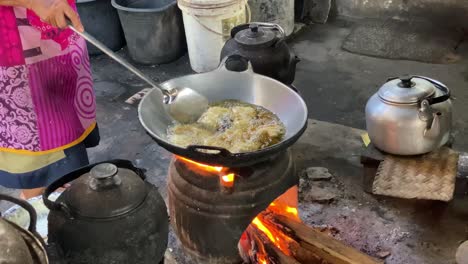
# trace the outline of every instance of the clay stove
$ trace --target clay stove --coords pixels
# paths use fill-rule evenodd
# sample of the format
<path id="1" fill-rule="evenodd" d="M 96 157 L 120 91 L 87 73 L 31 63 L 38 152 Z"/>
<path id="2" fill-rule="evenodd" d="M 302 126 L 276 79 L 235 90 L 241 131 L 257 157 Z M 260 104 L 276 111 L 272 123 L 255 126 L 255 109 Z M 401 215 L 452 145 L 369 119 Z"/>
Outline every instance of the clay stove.
<path id="1" fill-rule="evenodd" d="M 173 228 L 185 250 L 198 263 L 241 263 L 242 259 L 239 253 L 238 245 L 241 238 L 246 236 L 245 231 L 251 224 L 263 231 L 261 219 L 256 216 L 266 209 L 274 210 L 280 208 L 285 212 L 297 217 L 297 191 L 298 177 L 291 153 L 287 150 L 274 156 L 268 160 L 251 166 L 240 168 L 228 168 L 204 165 L 181 157 L 174 157 L 169 168 L 168 190 L 169 208 Z M 285 196 L 289 199 L 281 199 Z M 288 203 L 292 203 L 289 208 Z"/>

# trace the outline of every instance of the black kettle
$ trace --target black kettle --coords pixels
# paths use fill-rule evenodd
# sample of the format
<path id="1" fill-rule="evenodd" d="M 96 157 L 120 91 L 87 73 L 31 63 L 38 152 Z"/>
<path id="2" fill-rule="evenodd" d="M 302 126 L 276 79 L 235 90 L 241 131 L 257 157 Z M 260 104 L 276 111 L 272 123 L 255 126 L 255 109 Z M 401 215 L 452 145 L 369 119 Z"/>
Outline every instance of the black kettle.
<path id="1" fill-rule="evenodd" d="M 273 78 L 287 85 L 291 85 L 295 79 L 296 65 L 300 60 L 293 53 L 285 41 L 285 36 L 284 31 L 278 24 L 262 23 L 251 23 L 237 26 L 231 30 L 231 39 L 226 42 L 221 52 L 221 60 L 226 57 L 233 55 L 239 55 L 250 61 L 253 67 L 254 72 L 260 74 Z"/>
<path id="2" fill-rule="evenodd" d="M 26 210 L 29 215 L 29 224 L 28 231 L 15 224 L 5 219 L 0 218 L 0 263 L 17 264 L 48 264 L 49 262 L 45 247 L 44 248 L 45 243 L 36 231 L 36 226 L 37 216 L 33 207 L 26 201 L 20 200 L 0 193 L 0 200 L 7 201 L 14 203 Z"/>
<path id="3" fill-rule="evenodd" d="M 97 264 L 158 263 L 163 259 L 168 240 L 168 218 L 167 209 L 163 199 L 155 187 L 145 181 L 144 171 L 133 166 L 130 161 L 120 160 L 114 160 L 87 166 L 77 170 L 52 183 L 46 190 L 43 196 L 44 203 L 50 210 L 48 218 L 48 241 L 58 246 L 68 264 L 81 264 L 90 263 Z M 48 199 L 50 194 L 65 184 L 74 180 L 72 185 L 61 194 L 55 202 Z"/>

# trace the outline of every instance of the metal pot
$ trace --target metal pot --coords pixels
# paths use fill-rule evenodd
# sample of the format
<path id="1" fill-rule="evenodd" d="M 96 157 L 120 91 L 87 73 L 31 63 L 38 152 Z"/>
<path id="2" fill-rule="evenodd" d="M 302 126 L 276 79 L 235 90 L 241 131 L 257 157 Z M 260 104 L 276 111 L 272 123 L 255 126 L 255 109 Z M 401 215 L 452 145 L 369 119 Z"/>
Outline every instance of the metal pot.
<path id="1" fill-rule="evenodd" d="M 246 59 L 238 55 L 226 57 L 218 69 L 211 72 L 186 76 L 167 81 L 161 86 L 171 89 L 178 87 L 189 87 L 207 98 L 210 103 L 226 100 L 236 100 L 264 107 L 277 115 L 286 127 L 286 134 L 282 142 L 258 151 L 242 153 L 230 153 L 227 149 L 205 146 L 191 146 L 183 148 L 173 144 L 167 139 L 167 128 L 175 122 L 166 111 L 163 101 L 163 95 L 159 89 L 154 89 L 147 93 L 141 102 L 138 109 L 140 121 L 145 129 L 159 145 L 173 153 L 206 164 L 233 167 L 247 166 L 267 160 L 273 155 L 285 150 L 299 139 L 307 127 L 308 110 L 306 104 L 300 96 L 287 86 L 280 82 L 265 76 L 254 73 L 250 64 Z M 209 153 L 203 150 L 211 150 Z"/>
<path id="2" fill-rule="evenodd" d="M 36 221 L 37 217 L 34 209 L 28 202 L 11 197 L 6 195 L 0 194 L 0 200 L 8 201 L 16 204 L 25 209 L 29 213 L 30 221 L 28 230 L 23 229 L 16 224 L 0 217 L 0 263 L 15 264 L 47 264 L 49 263 L 46 251 L 44 246 L 45 244 L 36 232 Z"/>
<path id="3" fill-rule="evenodd" d="M 81 21 L 88 32 L 97 38 L 113 51 L 117 51 L 121 49 L 125 46 L 125 40 L 121 25 L 117 11 L 112 6 L 110 0 L 77 0 L 76 2 L 77 10 L 80 16 Z M 103 53 L 100 50 L 88 43 L 87 47 L 89 55 L 99 55 Z"/>
<path id="4" fill-rule="evenodd" d="M 450 90 L 443 84 L 435 80 L 421 76 L 405 76 L 405 77 L 389 79 L 387 83 L 382 86 L 378 92 L 369 99 L 366 106 L 366 116 L 367 130 L 372 143 L 379 149 L 391 154 L 402 155 L 417 155 L 427 153 L 444 145 L 449 140 L 452 121 L 452 106 L 450 98 Z"/>
<path id="5" fill-rule="evenodd" d="M 46 190 L 43 196 L 44 203 L 50 210 L 48 218 L 49 242 L 59 245 L 68 264 L 86 263 L 101 264 L 113 263 L 117 264 L 132 263 L 159 263 L 162 259 L 167 246 L 168 238 L 168 215 L 164 201 L 155 187 L 144 181 L 144 175 L 141 169 L 135 168 L 130 161 L 116 160 L 87 166 L 73 172 L 51 184 Z M 49 201 L 48 197 L 54 190 L 73 180 L 73 184 L 63 192 L 56 202 Z"/>
<path id="6" fill-rule="evenodd" d="M 300 60 L 294 54 L 288 46 L 285 40 L 285 34 L 283 29 L 279 25 L 266 23 L 252 23 L 250 24 L 245 24 L 234 27 L 231 31 L 231 39 L 227 41 L 222 50 L 221 54 L 221 58 L 235 54 L 240 55 L 248 59 L 252 64 L 254 72 L 273 78 L 287 85 L 291 85 L 295 79 L 296 65 Z"/>

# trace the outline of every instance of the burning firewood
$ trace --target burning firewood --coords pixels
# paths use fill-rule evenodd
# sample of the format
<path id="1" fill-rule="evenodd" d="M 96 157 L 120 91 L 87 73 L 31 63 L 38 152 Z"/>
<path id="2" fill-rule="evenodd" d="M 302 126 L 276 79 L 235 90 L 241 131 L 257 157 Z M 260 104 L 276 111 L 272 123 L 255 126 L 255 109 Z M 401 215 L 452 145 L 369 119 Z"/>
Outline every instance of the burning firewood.
<path id="1" fill-rule="evenodd" d="M 320 231 L 307 226 L 302 223 L 297 219 L 278 214 L 270 211 L 265 211 L 258 216 L 247 229 L 240 244 L 240 251 L 247 263 L 256 264 L 365 264 L 379 264 L 383 262 L 374 259 L 366 255 L 355 249 L 345 245 Z"/>
<path id="2" fill-rule="evenodd" d="M 256 249 L 249 254 L 250 255 L 251 263 L 257 264 L 300 264 L 294 257 L 290 257 L 285 254 L 274 245 L 272 243 L 264 234 L 254 227 L 250 226 L 247 231 Z"/>

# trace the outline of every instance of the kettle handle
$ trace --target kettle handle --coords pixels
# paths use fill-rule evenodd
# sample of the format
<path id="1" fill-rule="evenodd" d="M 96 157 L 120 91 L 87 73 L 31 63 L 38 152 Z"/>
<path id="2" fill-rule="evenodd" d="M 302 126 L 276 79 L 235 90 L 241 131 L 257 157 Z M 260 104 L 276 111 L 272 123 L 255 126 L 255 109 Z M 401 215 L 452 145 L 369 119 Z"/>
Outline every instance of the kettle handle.
<path id="1" fill-rule="evenodd" d="M 451 98 L 451 92 L 449 88 L 446 85 L 439 81 L 424 76 L 414 75 L 413 75 L 409 77 L 411 78 L 415 78 L 414 77 L 426 80 L 433 84 L 436 88 L 443 92 L 444 94 L 438 97 L 429 98 L 425 99 L 429 104 L 430 105 L 437 104 L 446 101 Z M 399 79 L 399 77 L 392 77 L 387 79 L 387 82 L 392 80 Z"/>
<path id="2" fill-rule="evenodd" d="M 281 39 L 282 38 L 285 38 L 286 34 L 285 31 L 280 25 L 272 23 L 260 22 L 252 22 L 250 23 L 243 24 L 233 27 L 231 30 L 231 38 L 235 38 L 235 35 L 239 32 L 243 30 L 247 29 L 251 26 L 249 25 L 255 24 L 259 26 L 260 27 L 266 28 L 273 29 L 277 30 L 280 34 Z"/>
<path id="3" fill-rule="evenodd" d="M 417 75 L 413 77 L 415 77 L 423 79 L 428 81 L 432 83 L 438 89 L 445 93 L 444 94 L 438 97 L 436 97 L 425 99 L 428 101 L 429 105 L 431 105 L 443 102 L 448 100 L 451 96 L 451 92 L 449 88 L 444 84 L 443 83 L 433 79 L 427 77 L 421 76 L 417 76 Z"/>
<path id="4" fill-rule="evenodd" d="M 37 235 L 36 231 L 37 215 L 37 214 L 33 206 L 27 202 L 27 201 L 15 198 L 4 194 L 0 194 L 0 200 L 2 200 L 10 202 L 15 204 L 21 207 L 27 211 L 29 215 L 30 221 L 28 229 L 33 234 Z"/>
<path id="5" fill-rule="evenodd" d="M 58 211 L 60 210 L 64 212 L 71 217 L 71 212 L 67 205 L 63 203 L 59 203 L 49 200 L 49 196 L 55 191 L 59 188 L 68 183 L 80 177 L 86 173 L 90 172 L 93 167 L 100 164 L 106 163 L 110 163 L 115 165 L 119 168 L 123 168 L 128 169 L 134 171 L 141 179 L 145 180 L 144 170 L 140 168 L 135 167 L 131 161 L 125 160 L 115 159 L 117 160 L 106 161 L 88 165 L 80 168 L 58 179 L 48 186 L 45 190 L 43 194 L 43 201 L 46 207 L 50 210 L 54 210 Z"/>

